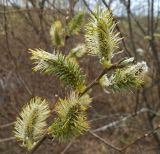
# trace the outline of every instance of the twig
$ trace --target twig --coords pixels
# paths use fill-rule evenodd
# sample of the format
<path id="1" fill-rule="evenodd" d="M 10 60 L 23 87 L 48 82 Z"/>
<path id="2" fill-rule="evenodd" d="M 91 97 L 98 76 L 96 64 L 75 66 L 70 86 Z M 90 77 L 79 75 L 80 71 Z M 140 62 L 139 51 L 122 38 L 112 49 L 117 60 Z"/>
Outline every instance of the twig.
<path id="1" fill-rule="evenodd" d="M 139 105 L 140 101 L 139 97 L 140 91 L 139 88 L 136 92 L 136 100 L 135 111 L 134 111 L 136 115 Z"/>
<path id="2" fill-rule="evenodd" d="M 81 97 L 87 92 L 88 92 L 89 88 L 90 89 L 95 85 L 96 85 L 99 80 L 103 75 L 109 71 L 119 68 L 122 68 L 126 65 L 120 65 L 118 62 L 117 64 L 113 64 L 110 68 L 104 69 L 96 79 L 78 96 Z M 47 132 L 44 136 L 37 144 L 32 150 L 30 154 L 33 154 L 38 148 L 47 138 L 47 134 L 48 136 Z"/>
<path id="3" fill-rule="evenodd" d="M 9 55 L 11 60 L 12 60 L 13 63 L 15 68 L 13 69 L 15 69 L 15 73 L 17 77 L 22 84 L 23 86 L 24 84 L 24 87 L 29 94 L 32 95 L 32 94 L 28 87 L 22 79 L 19 73 L 18 74 L 18 70 L 17 59 L 16 58 L 12 53 L 10 46 L 9 36 L 8 29 L 8 20 L 6 15 L 7 9 L 6 10 L 6 5 L 8 5 L 7 0 L 3 0 L 4 7 L 3 8 L 4 14 L 3 12 L 4 18 L 4 23 L 5 37 L 7 49 Z"/>
<path id="4" fill-rule="evenodd" d="M 47 139 L 48 135 L 46 132 L 45 134 L 41 139 L 34 147 L 31 151 L 30 154 L 33 154 L 39 147 L 43 142 Z"/>
<path id="5" fill-rule="evenodd" d="M 147 133 L 140 137 L 136 139 L 136 140 L 122 148 L 121 151 L 125 151 L 127 149 L 131 146 L 135 144 L 139 141 L 153 134 L 159 129 L 160 129 L 160 125 L 158 125 L 154 130 L 148 133 Z"/>
<path id="6" fill-rule="evenodd" d="M 110 67 L 106 69 L 104 69 L 94 81 L 88 86 L 87 87 L 80 95 L 80 97 L 83 96 L 87 91 L 88 93 L 88 89 L 89 90 L 94 86 L 97 84 L 98 84 L 98 82 L 102 77 L 103 75 L 112 70 L 115 70 L 116 69 L 125 67 L 125 65 L 121 65 L 118 63 L 119 64 L 114 64 Z"/>
<path id="7" fill-rule="evenodd" d="M 30 89 L 26 83 L 18 72 L 16 72 L 16 78 L 24 87 L 30 96 L 32 96 L 33 95 Z"/>
<path id="8" fill-rule="evenodd" d="M 115 121 L 103 126 L 103 127 L 98 128 L 92 131 L 93 132 L 105 131 L 110 128 L 113 127 L 115 127 L 121 123 L 126 121 L 131 118 L 136 116 L 142 113 L 149 112 L 155 115 L 160 116 L 159 114 L 158 114 L 154 111 L 147 108 L 142 108 L 142 109 L 136 112 L 136 114 L 134 113 L 122 118 L 122 119 Z"/>
<path id="9" fill-rule="evenodd" d="M 70 147 L 71 147 L 75 140 L 75 139 L 71 141 L 60 154 L 65 154 Z"/>
<path id="10" fill-rule="evenodd" d="M 12 122 L 7 124 L 1 125 L 0 124 L 0 129 L 3 129 L 10 126 L 14 125 L 15 122 Z"/>
<path id="11" fill-rule="evenodd" d="M 49 0 L 47 0 L 48 4 L 50 4 L 56 11 L 64 16 L 68 15 L 67 14 L 59 9 L 54 6 L 56 5 L 52 4 Z"/>
<path id="12" fill-rule="evenodd" d="M 0 143 L 2 143 L 14 140 L 17 138 L 13 137 L 10 137 L 8 138 L 0 139 Z"/>
<path id="13" fill-rule="evenodd" d="M 96 130 L 93 131 L 89 130 L 88 132 L 93 135 L 93 136 L 97 138 L 101 141 L 106 145 L 115 150 L 121 152 L 125 151 L 125 150 L 136 143 L 144 138 L 149 136 L 156 132 L 160 127 L 160 125 L 158 125 L 154 130 L 148 133 L 147 133 L 140 137 L 136 139 L 136 140 L 122 148 L 120 148 L 116 147 L 102 138 L 95 133 L 98 130 L 94 131 Z M 48 134 L 46 133 L 43 137 L 32 150 L 30 153 L 31 154 L 33 154 L 44 141 L 48 138 Z M 136 115 L 137 115 L 144 112 L 152 112 L 154 114 L 158 114 L 156 113 L 155 112 L 151 110 L 146 108 L 142 108 Z M 63 154 L 68 150 L 75 140 L 72 140 L 61 153 L 62 154 Z M 16 137 L 9 137 L 11 138 L 7 138 L 0 140 L 0 144 L 2 142 L 6 142 L 12 140 L 16 139 L 14 138 Z M 124 118 L 123 119 L 119 121 L 114 123 L 114 126 L 120 123 L 121 122 L 126 120 L 130 117 L 133 117 L 133 114 L 129 116 Z M 107 128 L 110 127 L 112 127 L 113 126 L 113 122 L 111 126 L 110 123 Z"/>
<path id="14" fill-rule="evenodd" d="M 86 0 L 83 0 L 83 2 L 89 11 L 92 15 L 97 16 L 95 14 L 91 9 L 87 3 Z"/>
<path id="15" fill-rule="evenodd" d="M 128 4 L 124 1 L 125 2 L 122 2 L 125 7 L 126 7 L 127 11 L 130 11 L 128 12 L 131 17 L 133 18 L 134 22 L 135 22 L 142 33 L 144 35 L 146 35 L 146 33 L 143 27 L 142 26 L 135 17 L 130 8 L 129 6 L 129 9 L 127 5 L 130 5 Z"/>
<path id="16" fill-rule="evenodd" d="M 121 148 L 116 147 L 113 145 L 109 143 L 104 139 L 100 137 L 100 136 L 95 133 L 91 131 L 89 131 L 89 133 L 98 139 L 106 145 L 115 150 L 121 152 L 123 152 L 127 149 L 135 144 L 139 141 L 153 134 L 159 129 L 160 129 L 160 125 L 158 125 L 154 130 L 149 132 L 150 133 L 146 133 L 140 137 L 139 137 L 135 140 L 129 144 Z"/>
<path id="17" fill-rule="evenodd" d="M 26 9 L 21 9 L 8 11 L 4 12 L 5 11 L 0 11 L 0 14 L 7 14 L 20 13 L 27 13 L 28 11 L 33 12 L 38 12 L 38 13 L 42 11 L 42 9 L 40 8 L 32 8 L 34 9 L 28 8 L 24 8 Z M 45 11 L 43 12 L 52 12 L 52 10 L 49 10 L 48 8 L 43 10 Z"/>
<path id="18" fill-rule="evenodd" d="M 134 38 L 132 25 L 130 12 L 131 0 L 128 0 L 128 2 L 126 6 L 127 12 L 127 16 L 128 22 L 129 32 L 131 44 L 132 50 L 135 54 L 135 58 L 137 59 L 136 48 Z"/>
<path id="19" fill-rule="evenodd" d="M 100 137 L 100 136 L 95 133 L 91 131 L 89 131 L 90 134 L 97 138 L 101 141 L 106 145 L 115 150 L 120 152 L 121 150 L 121 149 L 116 147 L 113 145 L 109 143 L 104 139 Z"/>

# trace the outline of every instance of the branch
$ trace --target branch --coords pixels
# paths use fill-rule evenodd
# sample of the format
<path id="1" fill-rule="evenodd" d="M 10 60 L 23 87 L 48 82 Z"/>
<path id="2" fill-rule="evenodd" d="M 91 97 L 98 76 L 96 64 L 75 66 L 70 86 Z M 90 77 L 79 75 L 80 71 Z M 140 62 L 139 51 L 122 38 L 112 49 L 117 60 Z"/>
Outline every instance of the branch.
<path id="1" fill-rule="evenodd" d="M 10 137 L 8 138 L 0 139 L 0 143 L 2 143 L 14 140 L 17 138 L 13 137 Z"/>
<path id="2" fill-rule="evenodd" d="M 129 144 L 121 148 L 116 147 L 113 145 L 109 143 L 105 140 L 95 133 L 91 131 L 89 131 L 89 133 L 98 139 L 106 145 L 115 150 L 121 152 L 123 152 L 130 147 L 135 144 L 139 141 L 153 134 L 159 129 L 160 129 L 160 125 L 158 125 L 154 130 L 149 132 L 150 133 L 146 133 L 140 137 L 139 137 L 135 140 Z"/>
<path id="3" fill-rule="evenodd" d="M 86 1 L 87 0 L 83 0 L 83 2 L 89 11 L 92 15 L 97 16 L 95 14 L 90 8 Z"/>
<path id="4" fill-rule="evenodd" d="M 43 142 L 47 139 L 48 135 L 46 132 L 45 134 L 41 139 L 34 147 L 31 151 L 30 154 L 33 154 L 39 147 Z"/>
<path id="5" fill-rule="evenodd" d="M 60 154 L 65 154 L 70 147 L 71 147 L 75 140 L 75 139 L 71 141 Z"/>
<path id="6" fill-rule="evenodd" d="M 104 139 L 100 137 L 100 136 L 95 133 L 91 131 L 89 131 L 90 134 L 98 139 L 106 145 L 115 150 L 120 152 L 121 150 L 121 149 L 116 147 L 110 143 L 109 143 Z"/>
<path id="7" fill-rule="evenodd" d="M 48 4 L 50 4 L 56 11 L 64 16 L 66 16 L 68 15 L 59 9 L 55 7 L 55 5 L 48 0 L 47 0 Z"/>
<path id="8" fill-rule="evenodd" d="M 153 134 L 159 129 L 160 129 L 160 125 L 158 125 L 154 130 L 149 132 L 150 133 L 146 133 L 140 137 L 139 137 L 134 141 L 122 148 L 121 151 L 124 151 L 130 147 L 135 144 L 139 141 Z"/>
<path id="9" fill-rule="evenodd" d="M 20 13 L 27 13 L 28 11 L 33 12 L 39 13 L 40 12 L 43 10 L 45 13 L 50 12 L 52 12 L 52 10 L 46 9 L 42 10 L 44 9 L 38 8 L 32 8 L 34 9 L 30 8 L 26 8 L 24 9 L 20 9 L 8 11 L 3 12 L 5 11 L 0 11 L 0 14 L 7 14 Z"/>
<path id="10" fill-rule="evenodd" d="M 154 111 L 147 108 L 142 108 L 142 109 L 138 111 L 135 113 L 129 115 L 120 119 L 120 120 L 115 121 L 103 126 L 103 127 L 98 128 L 92 131 L 93 132 L 105 131 L 110 128 L 113 127 L 115 127 L 121 123 L 126 121 L 131 118 L 136 116 L 142 113 L 149 112 L 155 115 L 160 116 L 160 114 L 159 114 Z"/>
<path id="11" fill-rule="evenodd" d="M 146 33 L 144 29 L 137 19 L 136 18 L 132 12 L 130 8 L 128 8 L 127 4 L 124 2 L 122 2 L 125 7 L 126 7 L 127 11 L 129 11 L 129 14 L 133 19 L 142 33 L 142 34 L 146 35 Z"/>
<path id="12" fill-rule="evenodd" d="M 15 122 L 12 122 L 7 124 L 1 125 L 0 124 L 0 129 L 3 129 L 10 126 L 14 125 Z"/>
<path id="13" fill-rule="evenodd" d="M 110 68 L 104 69 L 94 81 L 89 85 L 87 87 L 80 95 L 80 97 L 83 96 L 87 91 L 88 93 L 88 89 L 89 90 L 94 86 L 97 84 L 98 84 L 98 82 L 102 77 L 103 75 L 112 70 L 115 70 L 116 69 L 125 67 L 127 65 L 120 65 L 119 63 L 117 64 L 113 64 Z"/>
<path id="14" fill-rule="evenodd" d="M 86 93 L 87 93 L 89 89 L 90 89 L 97 84 L 100 78 L 109 71 L 119 68 L 122 68 L 126 65 L 120 65 L 118 62 L 117 64 L 113 64 L 110 68 L 104 69 L 94 81 L 80 94 L 80 98 L 81 97 Z M 32 150 L 30 154 L 33 154 L 38 148 L 47 138 L 48 134 L 46 133 L 43 137 L 36 145 Z"/>

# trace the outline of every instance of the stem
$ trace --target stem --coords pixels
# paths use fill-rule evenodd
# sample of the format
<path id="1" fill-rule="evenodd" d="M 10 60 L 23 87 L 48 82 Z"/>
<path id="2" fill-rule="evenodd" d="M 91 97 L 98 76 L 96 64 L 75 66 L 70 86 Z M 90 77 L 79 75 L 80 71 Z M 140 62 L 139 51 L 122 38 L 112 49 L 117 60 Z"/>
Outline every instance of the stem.
<path id="1" fill-rule="evenodd" d="M 98 84 L 99 80 L 103 77 L 102 76 L 112 70 L 115 70 L 116 69 L 125 67 L 125 65 L 120 65 L 119 63 L 117 64 L 113 64 L 111 67 L 107 68 L 104 69 L 93 82 L 87 86 L 85 90 L 80 94 L 80 97 L 84 95 L 87 91 L 88 93 L 88 90 L 92 89 L 91 88 L 97 84 Z"/>
<path id="2" fill-rule="evenodd" d="M 41 139 L 34 147 L 31 151 L 30 154 L 33 154 L 38 148 L 47 138 L 48 135 L 47 132 L 45 134 Z"/>
<path id="3" fill-rule="evenodd" d="M 88 85 L 85 90 L 81 93 L 80 94 L 79 96 L 81 97 L 86 93 L 94 86 L 97 84 L 98 84 L 99 80 L 101 79 L 103 75 L 112 70 L 115 70 L 116 69 L 125 67 L 127 65 L 123 65 L 119 64 L 120 62 L 116 64 L 114 64 L 110 67 L 109 68 L 105 68 L 97 77 L 93 82 L 90 82 L 92 83 Z M 46 133 L 42 138 L 32 150 L 30 153 L 31 154 L 33 154 L 38 148 L 47 138 L 48 134 Z"/>

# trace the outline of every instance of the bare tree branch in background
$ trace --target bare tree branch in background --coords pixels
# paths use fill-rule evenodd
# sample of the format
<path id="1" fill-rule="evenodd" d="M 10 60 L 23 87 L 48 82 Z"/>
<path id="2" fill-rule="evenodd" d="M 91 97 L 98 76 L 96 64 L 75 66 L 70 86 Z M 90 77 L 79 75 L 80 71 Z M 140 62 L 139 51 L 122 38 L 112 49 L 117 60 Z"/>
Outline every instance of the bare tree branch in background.
<path id="1" fill-rule="evenodd" d="M 124 0 L 123 3 L 125 4 L 127 11 L 127 16 L 129 29 L 130 39 L 131 40 L 132 52 L 133 52 L 136 59 L 137 59 L 136 49 L 134 39 L 133 31 L 131 19 L 131 14 L 130 16 L 131 12 L 130 9 L 131 5 L 131 1 L 129 0 L 127 2 Z"/>

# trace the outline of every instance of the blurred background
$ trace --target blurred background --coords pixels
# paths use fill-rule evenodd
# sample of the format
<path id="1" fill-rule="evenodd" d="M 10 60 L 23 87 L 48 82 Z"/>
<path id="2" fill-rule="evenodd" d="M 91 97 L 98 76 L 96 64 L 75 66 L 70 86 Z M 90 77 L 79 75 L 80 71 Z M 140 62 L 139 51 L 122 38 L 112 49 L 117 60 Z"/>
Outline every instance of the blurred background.
<path id="1" fill-rule="evenodd" d="M 112 9 L 115 20 L 118 22 L 118 28 L 124 38 L 119 48 L 124 51 L 121 55 L 123 57 L 135 57 L 136 61 L 146 61 L 149 67 L 149 74 L 150 80 L 141 90 L 126 91 L 115 93 L 104 93 L 102 88 L 97 86 L 92 89 L 91 94 L 93 98 L 93 102 L 88 112 L 88 116 L 91 126 L 91 130 L 108 142 L 120 148 L 130 145 L 123 153 L 130 154 L 160 154 L 160 133 L 153 133 L 160 123 L 160 50 L 160 0 L 68 0 L 0 0 L 0 154 L 17 154 L 26 153 L 26 150 L 22 148 L 13 136 L 13 124 L 23 105 L 27 103 L 33 96 L 40 96 L 49 100 L 51 106 L 53 106 L 59 97 L 67 96 L 68 92 L 64 86 L 60 83 L 58 79 L 54 77 L 32 72 L 33 65 L 30 58 L 29 48 L 41 48 L 49 52 L 53 52 L 54 48 L 49 34 L 50 28 L 54 21 L 61 20 L 64 28 L 70 19 L 80 11 L 84 13 L 85 19 L 78 35 L 74 35 L 68 38 L 64 47 L 60 50 L 66 54 L 79 43 L 84 43 L 85 25 L 88 21 L 88 14 L 93 11 L 98 5 L 104 9 Z M 35 153 L 40 154 L 78 154 L 115 154 L 120 153 L 106 145 L 91 134 L 87 133 L 73 141 L 63 144 L 56 141 L 46 140 Z M 80 64 L 87 77 L 87 83 L 90 83 L 102 70 L 97 58 L 88 56 L 79 59 Z M 137 139 L 150 131 L 152 132 L 150 136 L 144 138 L 134 143 Z"/>

